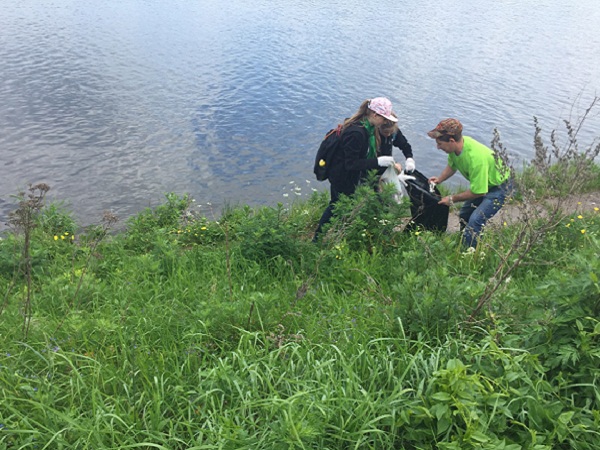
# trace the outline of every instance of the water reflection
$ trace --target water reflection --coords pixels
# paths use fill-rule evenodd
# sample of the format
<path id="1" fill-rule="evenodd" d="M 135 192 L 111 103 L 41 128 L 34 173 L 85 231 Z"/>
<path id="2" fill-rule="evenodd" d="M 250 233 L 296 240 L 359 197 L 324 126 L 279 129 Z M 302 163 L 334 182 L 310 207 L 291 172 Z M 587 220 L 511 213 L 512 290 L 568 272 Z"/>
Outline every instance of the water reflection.
<path id="1" fill-rule="evenodd" d="M 379 11 L 346 1 L 308 2 L 260 1 L 249 4 L 241 2 L 153 2 L 134 0 L 96 4 L 57 2 L 53 0 L 25 0 L 4 5 L 0 21 L 0 147 L 4 153 L 0 182 L 0 212 L 4 217 L 10 208 L 9 196 L 28 184 L 43 181 L 51 185 L 53 197 L 68 200 L 83 223 L 95 222 L 107 208 L 124 217 L 162 201 L 164 192 L 190 192 L 201 203 L 211 202 L 215 210 L 225 203 L 273 204 L 282 200 L 290 181 L 312 180 L 311 162 L 322 133 L 353 112 L 365 98 L 381 95 L 390 96 L 401 119 L 401 127 L 414 149 L 418 167 L 425 173 L 437 173 L 445 163 L 424 133 L 444 117 L 459 116 L 468 135 L 489 143 L 494 127 L 499 129 L 506 147 L 519 159 L 531 157 L 533 133 L 532 116 L 536 115 L 548 132 L 571 114 L 571 106 L 581 97 L 573 113 L 581 113 L 600 86 L 600 70 L 595 62 L 600 55 L 599 12 L 592 0 L 570 4 L 547 0 L 531 5 L 526 2 L 460 2 L 440 9 L 438 2 L 404 2 Z M 600 124 L 595 115 L 581 141 L 590 140 Z M 314 181 L 310 186 L 327 187 Z"/>

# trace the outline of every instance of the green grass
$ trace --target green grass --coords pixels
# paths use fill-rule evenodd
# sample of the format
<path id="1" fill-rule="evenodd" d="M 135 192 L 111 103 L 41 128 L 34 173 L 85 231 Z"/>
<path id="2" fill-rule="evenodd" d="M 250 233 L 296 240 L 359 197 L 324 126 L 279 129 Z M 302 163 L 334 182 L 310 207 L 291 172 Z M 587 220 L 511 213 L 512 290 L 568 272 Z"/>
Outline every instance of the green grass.
<path id="1" fill-rule="evenodd" d="M 22 264 L 22 234 L 8 233 L 0 243 L 0 285 L 3 295 L 0 330 L 0 449 L 96 449 L 100 448 L 225 449 L 595 449 L 599 441 L 600 393 L 597 367 L 600 356 L 600 211 L 592 209 L 566 217 L 521 255 L 516 241 L 524 229 L 518 224 L 489 231 L 476 253 L 461 252 L 458 235 L 423 232 L 403 233 L 387 222 L 407 212 L 405 207 L 382 201 L 367 188 L 355 200 L 363 205 L 351 223 L 337 222 L 321 246 L 309 242 L 327 197 L 316 193 L 287 207 L 229 208 L 218 221 L 190 214 L 191 199 L 168 194 L 165 204 L 130 219 L 124 231 L 111 235 L 108 222 L 77 233 L 67 211 L 53 205 L 39 212 L 39 225 L 31 230 L 29 283 Z M 498 282 L 484 307 L 470 319 L 480 299 Z M 23 313 L 28 293 L 31 300 L 31 316 Z"/>

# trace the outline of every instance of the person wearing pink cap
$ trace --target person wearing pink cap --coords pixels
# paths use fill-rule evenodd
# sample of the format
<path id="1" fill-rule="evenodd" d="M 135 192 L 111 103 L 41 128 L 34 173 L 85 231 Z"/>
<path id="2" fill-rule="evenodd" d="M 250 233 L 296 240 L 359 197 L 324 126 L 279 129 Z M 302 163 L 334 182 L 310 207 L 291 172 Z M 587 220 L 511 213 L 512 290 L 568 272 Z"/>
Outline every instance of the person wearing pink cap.
<path id="1" fill-rule="evenodd" d="M 468 136 L 462 136 L 463 127 L 459 120 L 451 118 L 440 121 L 434 129 L 428 132 L 428 136 L 436 140 L 437 148 L 447 153 L 447 165 L 439 176 L 429 178 L 430 183 L 440 184 L 459 171 L 470 183 L 469 189 L 461 193 L 443 197 L 439 203 L 444 205 L 451 206 L 456 202 L 464 202 L 459 212 L 460 224 L 463 235 L 463 244 L 467 247 L 476 247 L 479 236 L 488 220 L 500 210 L 513 190 L 513 184 L 509 169 L 496 157 L 491 149 Z"/>
<path id="2" fill-rule="evenodd" d="M 378 170 L 382 173 L 388 166 L 395 165 L 399 173 L 403 168 L 395 162 L 391 154 L 391 147 L 384 150 L 380 149 L 380 136 L 378 129 L 388 121 L 397 122 L 397 118 L 393 113 L 391 100 L 383 97 L 377 97 L 363 102 L 356 113 L 344 121 L 340 137 L 340 144 L 331 161 L 328 178 L 330 182 L 330 201 L 321 218 L 312 240 L 316 243 L 323 226 L 331 221 L 334 206 L 341 194 L 352 195 L 369 170 Z"/>

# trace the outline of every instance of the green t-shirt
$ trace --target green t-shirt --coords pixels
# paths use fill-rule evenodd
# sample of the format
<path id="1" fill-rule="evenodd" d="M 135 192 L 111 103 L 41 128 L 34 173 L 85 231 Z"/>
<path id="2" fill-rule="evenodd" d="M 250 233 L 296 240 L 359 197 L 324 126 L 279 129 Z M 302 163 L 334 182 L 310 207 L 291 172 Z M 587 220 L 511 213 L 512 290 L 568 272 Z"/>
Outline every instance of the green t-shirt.
<path id="1" fill-rule="evenodd" d="M 463 136 L 464 145 L 460 156 L 453 153 L 448 155 L 448 165 L 454 170 L 458 170 L 470 183 L 470 191 L 476 194 L 486 194 L 490 188 L 500 185 L 507 180 L 509 176 L 509 172 L 500 161 L 495 160 L 493 151 L 486 146 L 467 136 Z"/>

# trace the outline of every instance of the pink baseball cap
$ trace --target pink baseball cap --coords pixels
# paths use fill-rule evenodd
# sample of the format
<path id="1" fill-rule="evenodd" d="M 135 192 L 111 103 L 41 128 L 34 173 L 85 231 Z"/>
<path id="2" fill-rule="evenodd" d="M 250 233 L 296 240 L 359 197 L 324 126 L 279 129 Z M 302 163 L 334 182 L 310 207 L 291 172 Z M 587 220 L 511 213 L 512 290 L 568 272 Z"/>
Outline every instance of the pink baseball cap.
<path id="1" fill-rule="evenodd" d="M 397 122 L 398 121 L 397 117 L 393 114 L 391 101 L 389 99 L 382 97 L 377 97 L 370 100 L 368 107 L 372 111 L 393 122 Z"/>

